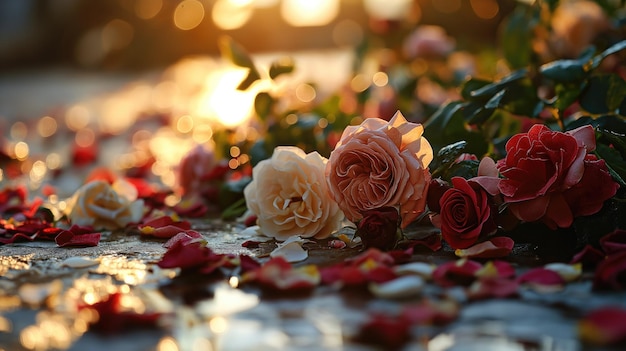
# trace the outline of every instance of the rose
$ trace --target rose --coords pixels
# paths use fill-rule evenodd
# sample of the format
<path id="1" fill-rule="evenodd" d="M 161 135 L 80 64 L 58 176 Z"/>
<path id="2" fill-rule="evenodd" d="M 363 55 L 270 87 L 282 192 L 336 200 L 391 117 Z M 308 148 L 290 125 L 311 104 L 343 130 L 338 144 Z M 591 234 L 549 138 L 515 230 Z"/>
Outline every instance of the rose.
<path id="1" fill-rule="evenodd" d="M 399 239 L 398 230 L 400 216 L 397 209 L 393 207 L 384 207 L 378 209 L 368 210 L 363 213 L 363 218 L 358 222 L 357 226 L 356 235 L 360 237 L 365 248 L 374 247 L 383 250 L 388 250 L 393 248 Z"/>
<path id="2" fill-rule="evenodd" d="M 598 3 L 591 1 L 577 1 L 573 2 L 562 2 L 553 13 L 551 27 L 551 33 L 547 43 L 553 54 L 558 58 L 574 58 L 580 56 L 596 38 L 602 32 L 610 29 L 611 25 L 610 20 L 602 8 Z"/>
<path id="3" fill-rule="evenodd" d="M 595 160 L 586 153 L 595 150 L 595 137 L 593 128 L 588 125 L 565 133 L 552 131 L 543 125 L 534 125 L 528 132 L 515 135 L 506 143 L 507 156 L 498 162 L 497 166 L 504 179 L 499 180 L 498 188 L 512 213 L 521 220 L 529 222 L 542 221 L 552 229 L 569 227 L 572 223 L 574 216 L 594 214 L 602 207 L 603 202 L 615 194 L 619 186 L 608 175 L 608 170 L 603 162 Z M 575 204 L 581 200 L 590 201 L 584 204 Z"/>
<path id="4" fill-rule="evenodd" d="M 428 168 L 433 156 L 432 148 L 426 139 L 422 137 L 423 128 L 420 124 L 407 122 L 399 111 L 389 122 L 376 118 L 368 118 L 359 126 L 350 126 L 345 129 L 340 140 L 332 153 L 326 166 L 326 175 L 331 195 L 337 202 L 350 221 L 357 222 L 365 211 L 386 207 L 399 207 L 402 220 L 402 227 L 405 227 L 424 211 L 428 186 L 431 177 Z"/>
<path id="5" fill-rule="evenodd" d="M 477 183 L 465 179 L 461 177 L 455 177 L 451 179 L 453 187 L 447 190 L 440 199 L 440 214 L 431 218 L 434 225 L 441 228 L 441 233 L 445 241 L 454 249 L 465 249 L 475 244 L 481 235 L 488 235 L 494 233 L 497 228 L 492 214 L 491 205 L 487 192 Z"/>
<path id="6" fill-rule="evenodd" d="M 204 176 L 209 175 L 216 165 L 216 161 L 213 152 L 201 145 L 198 145 L 190 150 L 182 159 L 178 167 L 178 183 L 182 190 L 183 194 L 190 194 L 200 191 Z"/>
<path id="7" fill-rule="evenodd" d="M 419 27 L 409 35 L 404 44 L 404 51 L 407 57 L 412 58 L 420 57 L 431 58 L 445 57 L 448 54 L 455 48 L 455 40 L 447 35 L 444 28 L 432 25 L 423 25 Z"/>
<path id="8" fill-rule="evenodd" d="M 332 232 L 339 229 L 343 214 L 339 209 L 336 203 L 329 195 L 324 173 L 327 160 L 315 152 L 307 154 L 297 147 L 277 147 L 274 151 L 271 159 L 261 161 L 253 169 L 253 181 L 244 188 L 244 195 L 248 208 L 258 217 L 257 221 L 263 233 L 280 240 L 285 240 L 291 236 L 314 237 L 319 239 L 328 237 Z"/>
<path id="9" fill-rule="evenodd" d="M 134 200 L 132 196 L 137 193 L 125 197 L 120 195 L 113 186 L 102 180 L 95 180 L 84 185 L 78 189 L 69 201 L 67 206 L 66 213 L 71 223 L 80 226 L 92 226 L 96 228 L 114 229 L 123 227 L 130 223 L 139 221 L 143 214 L 143 200 Z M 124 188 L 128 190 L 129 186 L 117 186 L 118 189 Z"/>

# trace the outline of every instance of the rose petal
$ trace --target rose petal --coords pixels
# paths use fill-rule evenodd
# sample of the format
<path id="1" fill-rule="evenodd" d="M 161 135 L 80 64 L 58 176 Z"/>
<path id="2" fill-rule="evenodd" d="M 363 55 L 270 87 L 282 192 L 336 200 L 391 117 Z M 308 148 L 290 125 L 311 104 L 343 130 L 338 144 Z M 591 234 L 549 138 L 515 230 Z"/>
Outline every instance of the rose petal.
<path id="1" fill-rule="evenodd" d="M 480 270 L 482 266 L 480 263 L 466 259 L 458 259 L 460 260 L 445 263 L 437 267 L 433 273 L 433 280 L 439 285 L 443 287 L 450 287 L 456 285 L 470 285 L 476 278 L 476 272 Z"/>
<path id="2" fill-rule="evenodd" d="M 570 264 L 578 263 L 582 263 L 584 268 L 589 268 L 594 267 L 605 258 L 605 254 L 592 246 L 587 244 L 583 249 L 572 258 Z"/>
<path id="3" fill-rule="evenodd" d="M 514 277 L 516 273 L 514 267 L 509 263 L 505 261 L 499 260 L 489 261 L 480 269 L 474 274 L 481 279 L 502 278 L 509 278 Z"/>
<path id="4" fill-rule="evenodd" d="M 302 244 L 308 241 L 302 239 L 298 237 L 291 237 L 284 242 L 277 245 L 279 246 L 271 252 L 270 256 L 274 258 L 277 257 L 282 257 L 288 262 L 297 262 L 305 260 L 308 258 L 308 251 L 303 249 Z"/>
<path id="5" fill-rule="evenodd" d="M 616 229 L 616 230 L 602 237 L 599 241 L 602 248 L 606 254 L 610 254 L 622 251 L 626 251 L 626 230 Z"/>
<path id="6" fill-rule="evenodd" d="M 451 300 L 431 301 L 433 300 L 425 300 L 421 303 L 416 305 L 410 305 L 403 308 L 401 315 L 408 323 L 422 325 L 426 324 L 443 325 L 447 324 L 456 319 L 459 313 L 459 306 L 455 301 Z"/>
<path id="7" fill-rule="evenodd" d="M 358 342 L 380 346 L 387 350 L 393 350 L 401 348 L 406 343 L 410 340 L 410 323 L 408 323 L 403 319 L 380 314 L 377 314 L 370 317 L 370 319 L 363 325 L 361 327 L 356 338 Z"/>
<path id="8" fill-rule="evenodd" d="M 504 298 L 517 296 L 518 292 L 519 284 L 517 281 L 509 279 L 493 278 L 486 279 L 481 279 L 474 282 L 467 290 L 468 296 L 471 300 L 495 298 Z"/>
<path id="9" fill-rule="evenodd" d="M 62 267 L 77 268 L 84 268 L 96 266 L 100 264 L 100 260 L 95 260 L 88 257 L 80 256 L 76 256 L 74 257 L 70 257 L 61 262 L 60 266 Z"/>
<path id="10" fill-rule="evenodd" d="M 400 299 L 415 296 L 421 292 L 425 284 L 424 280 L 420 276 L 405 276 L 380 284 L 373 283 L 369 285 L 369 290 L 375 297 L 390 299 Z"/>
<path id="11" fill-rule="evenodd" d="M 561 275 L 554 271 L 541 267 L 539 268 L 531 269 L 518 277 L 517 282 L 520 284 L 526 285 L 539 292 L 552 292 L 560 290 L 563 288 L 565 282 Z"/>
<path id="12" fill-rule="evenodd" d="M 70 231 L 62 231 L 56 236 L 55 240 L 56 244 L 60 247 L 84 247 L 97 246 L 100 240 L 101 234 L 99 233 L 84 234 L 76 235 Z"/>
<path id="13" fill-rule="evenodd" d="M 455 250 L 455 255 L 459 257 L 472 258 L 496 258 L 508 256 L 512 250 L 515 242 L 509 237 L 497 237 L 490 240 L 476 244 L 469 248 L 465 249 L 459 249 Z"/>
<path id="14" fill-rule="evenodd" d="M 617 290 L 619 291 L 626 290 L 626 251 L 621 251 L 608 257 L 597 266 L 594 277 L 593 288 L 595 290 Z"/>
<path id="15" fill-rule="evenodd" d="M 585 342 L 590 344 L 604 346 L 614 345 L 626 342 L 626 323 L 623 322 L 626 320 L 626 309 L 620 306 L 607 306 L 595 310 L 586 315 L 578 324 L 578 330 L 580 338 Z"/>
<path id="16" fill-rule="evenodd" d="M 401 265 L 396 265 L 393 269 L 396 274 L 401 275 L 417 275 L 427 279 L 431 278 L 436 266 L 432 264 L 423 262 L 413 262 Z"/>
<path id="17" fill-rule="evenodd" d="M 568 264 L 557 262 L 554 263 L 546 264 L 544 268 L 555 271 L 562 277 L 565 282 L 571 282 L 580 278 L 582 274 L 582 264 Z"/>
<path id="18" fill-rule="evenodd" d="M 242 282 L 254 282 L 258 283 L 263 287 L 267 289 L 285 292 L 298 292 L 309 291 L 319 284 L 321 279 L 320 274 L 316 266 L 310 265 L 295 268 L 282 257 L 277 257 L 270 260 L 257 269 L 242 275 Z"/>

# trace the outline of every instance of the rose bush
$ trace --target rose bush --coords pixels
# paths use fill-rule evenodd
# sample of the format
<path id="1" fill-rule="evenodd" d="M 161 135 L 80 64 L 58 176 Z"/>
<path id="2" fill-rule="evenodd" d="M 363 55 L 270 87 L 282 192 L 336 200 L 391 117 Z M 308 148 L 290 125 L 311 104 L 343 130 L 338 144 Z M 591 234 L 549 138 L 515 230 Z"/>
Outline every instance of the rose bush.
<path id="1" fill-rule="evenodd" d="M 374 247 L 383 250 L 387 250 L 392 249 L 400 238 L 400 233 L 398 229 L 400 217 L 396 208 L 392 207 L 383 207 L 383 208 L 364 211 L 362 220 L 358 221 L 356 235 L 360 237 L 365 248 Z"/>
<path id="2" fill-rule="evenodd" d="M 69 220 L 72 224 L 82 226 L 91 226 L 97 229 L 114 229 L 123 227 L 130 223 L 139 222 L 143 215 L 143 209 L 144 205 L 143 200 L 135 200 L 132 194 L 126 197 L 116 191 L 115 188 L 105 181 L 100 180 L 96 180 L 88 183 L 79 188 L 68 202 L 66 213 Z"/>
<path id="3" fill-rule="evenodd" d="M 337 202 L 349 220 L 355 222 L 361 219 L 365 211 L 386 207 L 399 207 L 402 220 L 402 227 L 405 227 L 424 211 L 428 186 L 431 177 L 428 167 L 433 157 L 433 151 L 427 140 L 422 137 L 423 125 L 407 122 L 401 113 L 397 112 L 389 122 L 376 118 L 368 118 L 359 126 L 350 126 L 345 129 L 340 140 L 331 154 L 325 171 L 331 195 Z"/>
<path id="4" fill-rule="evenodd" d="M 534 125 L 528 132 L 515 135 L 506 143 L 507 156 L 496 164 L 504 179 L 499 180 L 498 188 L 512 213 L 521 220 L 529 222 L 542 221 L 552 229 L 570 227 L 575 216 L 593 214 L 599 211 L 605 201 L 615 195 L 619 186 L 611 177 L 604 162 L 596 160 L 594 156 L 586 154 L 595 149 L 595 137 L 593 128 L 589 125 L 565 133 L 553 131 L 543 125 Z"/>
<path id="5" fill-rule="evenodd" d="M 481 235 L 486 235 L 493 234 L 497 228 L 492 212 L 491 205 L 487 192 L 478 184 L 460 177 L 451 178 L 453 187 L 449 189 L 444 193 L 439 202 L 440 210 L 440 214 L 432 217 L 431 220 L 433 224 L 440 228 L 443 239 L 454 249 L 465 249 L 475 244 Z"/>
<path id="6" fill-rule="evenodd" d="M 260 162 L 253 168 L 253 181 L 244 188 L 244 195 L 248 208 L 258 217 L 257 222 L 263 233 L 279 240 L 285 240 L 291 236 L 314 237 L 319 239 L 327 237 L 333 232 L 339 229 L 343 216 L 337 204 L 329 195 L 324 173 L 327 160 L 315 152 L 307 154 L 297 147 L 277 147 L 271 158 Z"/>

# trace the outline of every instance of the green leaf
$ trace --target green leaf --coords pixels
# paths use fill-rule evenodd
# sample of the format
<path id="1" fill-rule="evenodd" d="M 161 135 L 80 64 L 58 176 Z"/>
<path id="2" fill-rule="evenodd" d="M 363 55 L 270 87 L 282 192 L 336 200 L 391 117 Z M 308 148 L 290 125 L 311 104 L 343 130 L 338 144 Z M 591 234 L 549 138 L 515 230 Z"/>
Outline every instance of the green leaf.
<path id="1" fill-rule="evenodd" d="M 241 82 L 237 88 L 239 90 L 245 90 L 251 86 L 256 81 L 260 79 L 260 75 L 251 58 L 244 48 L 237 43 L 229 36 L 221 36 L 218 42 L 218 45 L 222 56 L 226 58 L 236 65 L 244 68 L 248 68 L 249 70 L 248 74 L 245 79 Z"/>
<path id="2" fill-rule="evenodd" d="M 443 165 L 450 163 L 457 159 L 459 155 L 461 155 L 465 149 L 467 145 L 467 141 L 458 141 L 458 142 L 448 145 L 440 149 L 437 155 L 439 162 Z"/>
<path id="3" fill-rule="evenodd" d="M 272 112 L 273 107 L 275 102 L 271 95 L 265 92 L 260 92 L 262 93 L 257 94 L 255 98 L 254 105 L 255 111 L 261 120 L 262 121 L 266 121 L 268 117 Z"/>
<path id="4" fill-rule="evenodd" d="M 461 96 L 466 100 L 472 100 L 471 92 L 478 89 L 482 88 L 487 85 L 494 83 L 491 81 L 474 78 L 470 78 L 470 79 L 464 82 L 461 88 Z M 479 98 L 475 100 L 480 100 Z"/>
<path id="5" fill-rule="evenodd" d="M 585 83 L 581 84 L 558 84 L 555 86 L 556 98 L 552 104 L 557 110 L 562 111 L 566 109 L 579 99 L 581 91 L 585 87 Z"/>
<path id="6" fill-rule="evenodd" d="M 598 67 L 602 61 L 603 60 L 607 57 L 620 51 L 626 49 L 626 39 L 615 44 L 608 48 L 600 54 L 595 57 L 594 58 L 590 69 L 594 69 Z"/>
<path id="7" fill-rule="evenodd" d="M 595 152 L 598 157 L 605 160 L 607 166 L 611 175 L 622 187 L 626 187 L 626 161 L 622 157 L 618 151 L 605 144 L 598 144 Z"/>
<path id="8" fill-rule="evenodd" d="M 245 79 L 237 86 L 237 90 L 245 90 L 249 88 L 253 83 L 260 79 L 260 75 L 256 69 L 249 71 Z"/>
<path id="9" fill-rule="evenodd" d="M 542 75 L 547 78 L 560 83 L 569 83 L 580 82 L 586 78 L 588 71 L 587 67 L 588 61 L 578 60 L 556 60 L 542 65 L 539 70 Z"/>
<path id="10" fill-rule="evenodd" d="M 504 57 L 509 63 L 512 68 L 516 69 L 528 66 L 533 50 L 532 51 L 533 30 L 536 25 L 540 9 L 536 7 L 528 7 L 518 6 L 503 24 L 500 45 Z"/>
<path id="11" fill-rule="evenodd" d="M 612 74 L 608 75 L 594 76 L 589 79 L 587 84 L 580 97 L 580 104 L 583 109 L 593 114 L 613 113 L 620 105 L 626 95 L 626 81 L 617 75 Z"/>
<path id="12" fill-rule="evenodd" d="M 254 143 L 250 149 L 249 152 L 251 163 L 253 167 L 261 161 L 270 158 L 273 148 L 273 146 L 269 144 L 266 140 L 261 139 Z"/>
<path id="13" fill-rule="evenodd" d="M 493 114 L 495 109 L 481 103 L 474 102 L 470 102 L 463 105 L 461 111 L 464 117 L 468 124 L 473 125 L 481 125 L 487 121 Z"/>
<path id="14" fill-rule="evenodd" d="M 526 78 L 528 74 L 528 70 L 524 68 L 515 71 L 501 79 L 500 81 L 488 84 L 478 89 L 471 92 L 470 95 L 472 99 L 485 98 L 490 98 L 497 93 L 506 87 L 513 83 L 522 79 Z"/>
<path id="15" fill-rule="evenodd" d="M 273 62 L 272 63 L 269 70 L 269 74 L 271 79 L 275 79 L 279 76 L 283 74 L 287 74 L 293 72 L 295 65 L 294 60 L 290 57 L 283 57 L 278 60 Z"/>
<path id="16" fill-rule="evenodd" d="M 464 160 L 466 161 L 457 162 L 453 163 L 444 173 L 442 176 L 444 179 L 449 180 L 456 176 L 462 177 L 468 179 L 478 176 L 478 167 L 480 162 L 476 160 Z"/>

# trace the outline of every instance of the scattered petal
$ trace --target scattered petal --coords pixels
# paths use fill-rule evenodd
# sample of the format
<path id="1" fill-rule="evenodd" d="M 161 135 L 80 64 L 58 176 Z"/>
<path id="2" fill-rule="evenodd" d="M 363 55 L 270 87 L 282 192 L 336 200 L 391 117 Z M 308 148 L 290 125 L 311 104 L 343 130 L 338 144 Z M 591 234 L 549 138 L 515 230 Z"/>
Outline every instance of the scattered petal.
<path id="1" fill-rule="evenodd" d="M 605 258 L 605 254 L 592 246 L 587 244 L 583 249 L 572 258 L 570 264 L 578 263 L 582 263 L 584 268 L 592 268 L 597 266 L 597 264 L 601 262 Z"/>
<path id="2" fill-rule="evenodd" d="M 578 324 L 578 330 L 580 338 L 586 343 L 598 346 L 607 346 L 620 344 L 626 342 L 626 323 L 623 322 L 626 320 L 626 311 L 623 307 L 611 306 L 607 306 L 595 310 L 586 315 Z"/>
<path id="3" fill-rule="evenodd" d="M 518 292 L 519 284 L 516 280 L 497 278 L 488 278 L 486 279 L 481 279 L 474 282 L 467 290 L 468 297 L 473 300 L 495 298 L 505 298 L 517 296 Z"/>
<path id="4" fill-rule="evenodd" d="M 347 247 L 347 246 L 346 242 L 343 241 L 338 239 L 334 239 L 329 241 L 328 244 L 329 247 L 335 249 L 342 249 Z"/>
<path id="5" fill-rule="evenodd" d="M 393 269 L 396 274 L 401 275 L 417 275 L 422 277 L 426 279 L 430 279 L 436 267 L 435 265 L 429 263 L 421 262 L 413 262 L 409 263 L 400 265 L 396 265 Z"/>
<path id="6" fill-rule="evenodd" d="M 408 323 L 403 319 L 381 314 L 376 314 L 371 316 L 369 320 L 363 325 L 361 327 L 355 339 L 358 342 L 380 346 L 387 350 L 399 349 L 410 340 L 410 323 Z"/>
<path id="7" fill-rule="evenodd" d="M 405 307 L 402 311 L 402 315 L 403 319 L 412 324 L 425 325 L 444 325 L 449 323 L 456 319 L 459 313 L 459 305 L 453 300 L 442 300 L 440 301 L 424 300 L 422 302 L 416 305 L 410 305 Z"/>
<path id="8" fill-rule="evenodd" d="M 546 293 L 558 291 L 562 289 L 565 283 L 565 281 L 560 274 L 552 270 L 541 267 L 539 268 L 531 269 L 518 277 L 517 282 L 521 285 L 525 285 L 530 287 L 536 291 Z"/>
<path id="9" fill-rule="evenodd" d="M 56 236 L 55 240 L 56 244 L 60 247 L 86 247 L 97 246 L 99 242 L 101 237 L 101 233 L 97 233 L 81 234 L 77 235 L 68 230 L 63 230 Z"/>
<path id="10" fill-rule="evenodd" d="M 622 251 L 607 257 L 597 266 L 594 277 L 593 286 L 593 290 L 611 290 L 622 291 L 626 290 L 626 251 Z"/>
<path id="11" fill-rule="evenodd" d="M 500 260 L 496 260 L 487 262 L 483 267 L 476 272 L 476 276 L 482 279 L 485 278 L 509 278 L 515 276 L 515 268 L 509 263 L 505 261 Z"/>
<path id="12" fill-rule="evenodd" d="M 599 241 L 601 246 L 605 253 L 609 255 L 617 252 L 626 251 L 626 230 L 616 229 L 616 230 L 602 237 Z"/>
<path id="13" fill-rule="evenodd" d="M 142 235 L 151 236 L 159 238 L 170 238 L 180 233 L 191 229 L 191 224 L 187 221 L 178 221 L 174 220 L 171 216 L 162 216 L 157 218 L 150 220 L 138 226 L 139 231 Z"/>
<path id="14" fill-rule="evenodd" d="M 433 273 L 433 280 L 439 285 L 443 287 L 450 287 L 456 285 L 460 285 L 469 286 L 476 278 L 476 274 L 482 267 L 480 263 L 466 259 L 458 259 L 460 260 L 445 263 L 437 267 Z"/>
<path id="15" fill-rule="evenodd" d="M 425 283 L 421 277 L 411 275 L 409 276 L 403 276 L 381 284 L 373 283 L 369 285 L 369 290 L 375 297 L 390 299 L 400 299 L 415 296 L 421 292 Z"/>
<path id="16" fill-rule="evenodd" d="M 78 268 L 86 268 L 96 266 L 100 264 L 100 261 L 83 256 L 73 256 L 75 257 L 70 257 L 61 262 L 60 267 Z"/>
<path id="17" fill-rule="evenodd" d="M 455 254 L 459 257 L 476 258 L 496 258 L 508 256 L 512 250 L 514 245 L 514 241 L 508 237 L 497 237 L 490 240 L 476 244 L 466 249 L 459 249 L 455 250 Z"/>
<path id="18" fill-rule="evenodd" d="M 255 270 L 245 273 L 242 277 L 242 282 L 255 282 L 259 284 L 263 287 L 270 290 L 286 292 L 298 292 L 309 291 L 320 283 L 320 273 L 315 265 L 308 265 L 295 268 L 283 257 L 277 257 L 270 260 Z"/>
<path id="19" fill-rule="evenodd" d="M 554 263 L 546 264 L 544 268 L 555 271 L 562 277 L 565 282 L 571 282 L 576 280 L 580 278 L 582 274 L 582 264 L 578 263 L 579 264 L 568 264 L 557 262 Z"/>
<path id="20" fill-rule="evenodd" d="M 297 262 L 305 260 L 308 258 L 308 252 L 302 248 L 302 244 L 309 241 L 303 239 L 299 237 L 291 237 L 282 243 L 278 244 L 278 247 L 271 252 L 270 256 L 274 258 L 277 257 L 282 257 L 288 262 Z"/>

